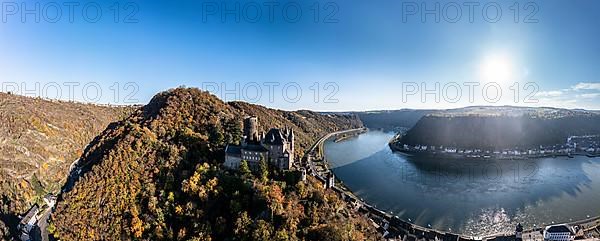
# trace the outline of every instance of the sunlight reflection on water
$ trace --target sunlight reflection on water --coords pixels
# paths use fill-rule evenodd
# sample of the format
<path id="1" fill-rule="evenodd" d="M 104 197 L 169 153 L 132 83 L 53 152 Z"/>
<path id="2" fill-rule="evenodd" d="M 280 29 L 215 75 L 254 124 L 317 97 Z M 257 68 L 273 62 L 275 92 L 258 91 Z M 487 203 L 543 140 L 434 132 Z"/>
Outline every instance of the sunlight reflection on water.
<path id="1" fill-rule="evenodd" d="M 516 161 L 510 160 L 455 160 L 411 157 L 391 152 L 387 146 L 387 142 L 394 134 L 373 131 L 340 143 L 326 142 L 325 153 L 337 176 L 347 186 L 366 201 L 393 213 L 406 220 L 410 219 L 423 226 L 430 224 L 435 228 L 443 230 L 451 229 L 469 235 L 481 235 L 502 232 L 512 232 L 517 223 L 523 223 L 526 228 L 554 222 L 564 222 L 598 215 L 595 210 L 600 210 L 600 158 L 577 157 L 573 158 L 552 158 Z"/>

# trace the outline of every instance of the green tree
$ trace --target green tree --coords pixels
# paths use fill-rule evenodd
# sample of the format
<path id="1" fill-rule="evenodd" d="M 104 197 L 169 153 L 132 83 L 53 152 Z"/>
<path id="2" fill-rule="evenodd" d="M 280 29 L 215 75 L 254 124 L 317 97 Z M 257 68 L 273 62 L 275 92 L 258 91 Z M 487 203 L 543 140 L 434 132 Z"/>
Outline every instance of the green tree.
<path id="1" fill-rule="evenodd" d="M 258 220 L 256 223 L 256 227 L 253 232 L 252 235 L 252 239 L 258 241 L 270 241 L 271 239 L 271 233 L 273 233 L 273 226 L 267 222 L 263 220 Z"/>
<path id="2" fill-rule="evenodd" d="M 331 241 L 341 241 L 346 240 L 345 238 L 342 230 L 338 228 L 333 225 L 327 224 L 329 225 L 322 226 L 312 230 L 309 232 L 308 236 L 310 240 Z"/>
<path id="3" fill-rule="evenodd" d="M 53 224 L 55 223 L 50 223 L 47 227 L 47 229 L 48 233 L 53 234 L 55 233 L 56 229 L 55 225 Z"/>
<path id="4" fill-rule="evenodd" d="M 277 231 L 276 231 L 275 235 L 274 240 L 279 241 L 286 241 L 290 240 L 290 238 L 287 230 L 282 229 Z"/>
<path id="5" fill-rule="evenodd" d="M 225 135 L 226 135 L 225 139 L 228 143 L 232 143 L 239 144 L 240 141 L 242 137 L 242 128 L 240 124 L 240 120 L 236 118 L 230 120 L 226 120 L 224 124 L 225 131 Z"/>
<path id="6" fill-rule="evenodd" d="M 266 183 L 268 181 L 269 171 L 269 167 L 267 162 L 265 158 L 261 156 L 261 158 L 259 164 L 259 168 L 260 168 L 259 172 L 260 180 L 264 183 Z"/>
<path id="7" fill-rule="evenodd" d="M 202 235 L 202 236 L 195 237 L 190 239 L 189 241 L 210 241 L 212 240 L 210 236 L 206 235 Z"/>
<path id="8" fill-rule="evenodd" d="M 246 211 L 243 211 L 239 216 L 235 222 L 234 227 L 234 232 L 235 236 L 239 238 L 241 240 L 247 240 L 248 238 L 249 230 L 250 232 L 249 227 L 252 222 L 248 215 Z"/>
<path id="9" fill-rule="evenodd" d="M 248 164 L 246 160 L 242 160 L 239 167 L 239 171 L 242 176 L 246 178 L 250 176 L 251 172 Z"/>

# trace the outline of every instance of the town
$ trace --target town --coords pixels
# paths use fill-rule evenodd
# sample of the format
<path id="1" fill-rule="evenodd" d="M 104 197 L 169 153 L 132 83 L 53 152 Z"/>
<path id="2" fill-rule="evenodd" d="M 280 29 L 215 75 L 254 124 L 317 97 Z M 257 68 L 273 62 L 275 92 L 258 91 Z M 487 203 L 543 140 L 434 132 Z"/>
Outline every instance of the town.
<path id="1" fill-rule="evenodd" d="M 338 180 L 330 169 L 323 153 L 324 142 L 333 138 L 337 141 L 342 141 L 354 136 L 367 132 L 367 128 L 362 128 L 338 131 L 325 135 L 318 140 L 307 150 L 302 158 L 294 160 L 289 151 L 293 149 L 293 131 L 289 129 L 282 130 L 273 128 L 266 134 L 258 132 L 258 119 L 254 117 L 245 117 L 244 122 L 244 135 L 241 145 L 228 145 L 225 157 L 225 166 L 230 169 L 236 169 L 244 159 L 250 167 L 256 168 L 259 160 L 263 159 L 282 170 L 296 171 L 300 173 L 301 181 L 306 182 L 308 174 L 321 182 L 324 188 L 332 190 L 342 197 L 348 207 L 367 217 L 386 240 L 418 241 L 473 241 L 486 240 L 490 241 L 527 240 L 532 241 L 536 240 L 545 241 L 598 240 L 600 236 L 600 217 L 588 217 L 588 219 L 576 222 L 557 224 L 526 230 L 519 223 L 515 228 L 514 233 L 503 233 L 486 236 L 467 236 L 450 232 L 444 232 L 428 227 L 424 227 L 414 224 L 410 220 L 403 220 L 396 216 L 367 203 L 362 199 L 356 196 Z M 595 137 L 571 137 L 569 145 L 575 146 L 584 140 L 589 141 Z M 589 143 L 599 143 L 594 140 Z"/>
<path id="2" fill-rule="evenodd" d="M 442 146 L 414 145 L 401 144 L 398 142 L 390 141 L 390 146 L 393 150 L 410 154 L 419 154 L 441 156 L 455 158 L 484 158 L 507 159 L 523 159 L 532 158 L 555 157 L 561 156 L 572 157 L 578 155 L 582 156 L 595 157 L 600 156 L 600 135 L 588 135 L 584 136 L 570 136 L 564 144 L 559 144 L 548 146 L 540 146 L 536 148 L 521 148 L 494 150 L 487 149 L 454 147 Z M 394 139 L 401 138 L 401 134 L 398 134 Z"/>
<path id="3" fill-rule="evenodd" d="M 307 152 L 300 164 L 302 171 L 309 170 L 309 174 L 323 183 L 325 188 L 329 188 L 339 194 L 346 202 L 348 207 L 357 211 L 368 218 L 386 240 L 417 241 L 505 241 L 520 240 L 535 241 L 545 241 L 600 240 L 600 217 L 589 217 L 585 220 L 570 223 L 556 224 L 525 230 L 522 225 L 518 224 L 513 233 L 498 233 L 493 235 L 477 236 L 467 236 L 451 232 L 445 232 L 433 229 L 430 225 L 423 227 L 415 224 L 410 220 L 403 220 L 391 213 L 381 210 L 374 206 L 367 203 L 361 198 L 357 197 L 346 187 L 335 178 L 323 154 L 323 143 L 330 138 L 336 138 L 336 141 L 345 139 L 349 136 L 358 135 L 369 130 L 363 129 L 350 130 L 331 133 L 318 140 Z"/>
<path id="4" fill-rule="evenodd" d="M 514 240 L 567 241 L 576 240 L 598 240 L 600 236 L 600 217 L 588 217 L 588 219 L 567 224 L 557 224 L 526 230 L 520 224 L 515 227 L 515 232 L 508 234 L 504 233 L 487 236 L 465 236 L 460 234 L 435 230 L 431 226 L 423 227 L 415 224 L 410 220 L 404 220 L 365 202 L 362 198 L 355 196 L 351 191 L 335 178 L 334 173 L 330 169 L 323 152 L 325 141 L 335 138 L 336 143 L 367 132 L 368 128 L 362 128 L 338 131 L 323 136 L 310 147 L 301 158 L 295 158 L 294 154 L 295 146 L 293 128 L 272 128 L 267 132 L 259 132 L 260 128 L 257 117 L 250 116 L 243 119 L 243 136 L 239 145 L 229 144 L 225 147 L 225 157 L 224 167 L 236 171 L 242 161 L 246 161 L 251 169 L 259 169 L 260 161 L 265 160 L 272 166 L 285 171 L 299 172 L 301 181 L 306 182 L 308 174 L 320 181 L 325 189 L 330 189 L 340 195 L 350 209 L 354 210 L 368 218 L 386 240 L 418 241 L 464 241 L 493 240 L 497 241 Z M 527 150 L 510 150 L 494 151 L 475 149 L 465 149 L 450 147 L 418 146 L 402 146 L 399 150 L 408 152 L 427 153 L 437 155 L 453 155 L 474 158 L 531 158 L 547 156 L 564 156 L 581 155 L 596 156 L 600 151 L 600 135 L 588 136 L 572 136 L 567 139 L 566 144 Z M 56 202 L 57 196 L 49 194 L 43 198 L 44 204 L 41 208 L 36 203 L 22 217 L 18 226 L 21 241 L 40 240 L 48 240 L 47 229 L 47 220 Z M 77 177 L 81 172 L 75 161 L 71 168 L 73 178 Z M 390 142 L 392 148 L 397 148 Z"/>

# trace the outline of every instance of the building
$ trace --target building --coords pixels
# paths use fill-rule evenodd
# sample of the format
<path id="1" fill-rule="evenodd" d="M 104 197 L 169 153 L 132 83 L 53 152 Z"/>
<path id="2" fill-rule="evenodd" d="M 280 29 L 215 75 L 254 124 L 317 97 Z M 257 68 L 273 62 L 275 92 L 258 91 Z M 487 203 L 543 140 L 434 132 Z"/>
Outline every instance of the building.
<path id="1" fill-rule="evenodd" d="M 574 228 L 567 224 L 561 224 L 557 225 L 548 226 L 543 230 L 544 241 L 574 241 L 576 232 Z"/>
<path id="2" fill-rule="evenodd" d="M 30 233 L 32 229 L 36 226 L 37 220 L 38 222 L 37 216 L 39 212 L 39 208 L 37 204 L 34 204 L 29 210 L 22 218 L 20 222 L 17 227 L 21 233 L 20 238 L 22 241 L 26 241 L 31 240 L 30 237 Z"/>
<path id="3" fill-rule="evenodd" d="M 289 169 L 292 166 L 294 158 L 294 134 L 292 129 L 287 128 L 283 130 L 273 128 L 265 135 L 262 141 L 262 145 L 268 150 L 269 160 L 272 165 L 276 166 L 280 169 L 285 170 Z"/>
<path id="4" fill-rule="evenodd" d="M 301 181 L 304 182 L 307 180 L 307 173 L 305 168 L 300 168 Z"/>
<path id="5" fill-rule="evenodd" d="M 333 173 L 331 172 L 329 172 L 328 176 L 327 174 L 327 179 L 324 186 L 326 188 L 324 189 L 329 189 L 334 187 L 335 185 L 335 177 Z"/>
<path id="6" fill-rule="evenodd" d="M 519 223 L 518 223 L 515 229 L 515 241 L 522 241 L 523 239 L 522 240 L 523 226 Z"/>
<path id="7" fill-rule="evenodd" d="M 46 204 L 49 208 L 53 208 L 55 206 L 57 197 L 51 194 L 46 194 L 43 199 Z"/>
<path id="8" fill-rule="evenodd" d="M 266 133 L 259 134 L 259 126 L 257 117 L 246 117 L 243 123 L 243 136 L 241 145 L 227 145 L 225 151 L 225 167 L 232 169 L 238 169 L 242 160 L 246 161 L 251 169 L 255 169 L 259 167 L 260 161 L 264 159 L 271 165 L 283 170 L 288 170 L 292 166 L 294 159 L 294 134 L 293 129 L 289 128 L 282 129 L 272 128 Z"/>

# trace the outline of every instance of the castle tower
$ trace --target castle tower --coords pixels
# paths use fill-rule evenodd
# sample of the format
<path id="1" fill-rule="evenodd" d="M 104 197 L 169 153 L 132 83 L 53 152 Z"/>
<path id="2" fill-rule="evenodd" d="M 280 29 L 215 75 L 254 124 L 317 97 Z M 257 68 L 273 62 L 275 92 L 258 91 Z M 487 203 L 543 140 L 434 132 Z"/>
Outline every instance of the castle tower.
<path id="1" fill-rule="evenodd" d="M 290 146 L 289 149 L 291 154 L 293 155 L 295 150 L 294 145 L 295 145 L 294 140 L 294 133 L 292 128 L 290 128 L 288 136 L 288 142 Z"/>
<path id="2" fill-rule="evenodd" d="M 259 130 L 258 118 L 256 117 L 248 117 L 244 119 L 243 128 L 243 133 L 246 142 L 254 142 L 259 141 L 259 133 L 258 128 Z"/>

